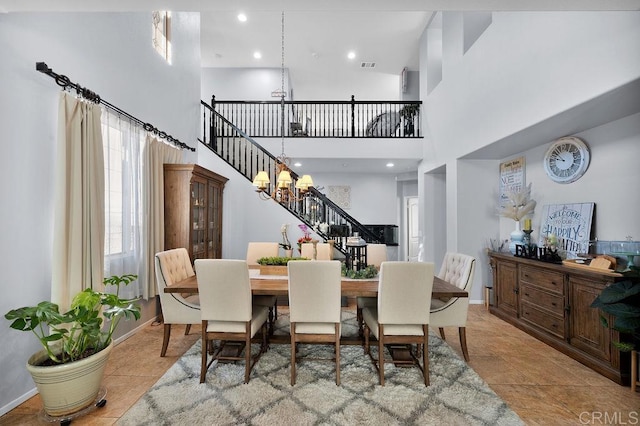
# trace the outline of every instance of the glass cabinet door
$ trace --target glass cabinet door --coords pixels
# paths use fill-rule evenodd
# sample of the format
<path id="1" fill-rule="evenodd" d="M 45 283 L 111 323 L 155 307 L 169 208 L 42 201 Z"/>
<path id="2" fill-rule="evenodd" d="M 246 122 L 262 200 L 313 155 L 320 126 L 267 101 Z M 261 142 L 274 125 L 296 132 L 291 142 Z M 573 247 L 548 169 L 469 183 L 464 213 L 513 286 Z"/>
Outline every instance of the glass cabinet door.
<path id="1" fill-rule="evenodd" d="M 202 258 L 206 258 L 206 218 L 206 189 L 207 185 L 203 182 L 196 181 L 194 180 L 191 185 L 191 209 L 192 213 L 191 222 L 191 233 L 192 255 L 192 259 Z"/>
<path id="2" fill-rule="evenodd" d="M 209 225 L 208 234 L 209 256 L 212 258 L 220 258 L 221 254 L 219 236 L 221 231 L 220 228 L 219 218 L 220 198 L 220 189 L 216 186 L 210 184 L 208 194 L 208 219 Z"/>

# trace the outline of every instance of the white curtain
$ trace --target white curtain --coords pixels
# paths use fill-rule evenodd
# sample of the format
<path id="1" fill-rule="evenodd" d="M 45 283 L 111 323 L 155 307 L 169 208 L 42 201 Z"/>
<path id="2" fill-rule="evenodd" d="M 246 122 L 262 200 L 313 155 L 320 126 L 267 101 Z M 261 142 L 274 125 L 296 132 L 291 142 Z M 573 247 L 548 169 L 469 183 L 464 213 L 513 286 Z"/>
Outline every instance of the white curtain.
<path id="1" fill-rule="evenodd" d="M 100 120 L 101 110 L 99 106 L 76 98 L 67 92 L 61 92 L 59 99 L 56 168 L 52 270 L 52 301 L 60 306 L 61 311 L 67 310 L 74 295 L 87 287 L 102 289 L 104 249 L 104 168 Z"/>
<path id="2" fill-rule="evenodd" d="M 105 173 L 105 209 L 104 214 L 106 223 L 104 276 L 128 274 L 138 274 L 138 280 L 120 289 L 120 296 L 128 298 L 141 297 L 143 293 L 141 284 L 141 271 L 139 260 L 142 256 L 142 242 L 141 235 L 143 224 L 142 219 L 141 154 L 146 132 L 136 123 L 105 109 L 103 113 L 102 128 L 104 143 Z"/>
<path id="3" fill-rule="evenodd" d="M 143 151 L 143 210 L 145 214 L 145 226 L 142 233 L 143 249 L 143 256 L 140 260 L 140 280 L 143 284 L 143 296 L 146 300 L 157 295 L 154 260 L 155 253 L 164 250 L 164 196 L 163 163 L 181 163 L 183 155 L 181 150 L 148 135 Z"/>

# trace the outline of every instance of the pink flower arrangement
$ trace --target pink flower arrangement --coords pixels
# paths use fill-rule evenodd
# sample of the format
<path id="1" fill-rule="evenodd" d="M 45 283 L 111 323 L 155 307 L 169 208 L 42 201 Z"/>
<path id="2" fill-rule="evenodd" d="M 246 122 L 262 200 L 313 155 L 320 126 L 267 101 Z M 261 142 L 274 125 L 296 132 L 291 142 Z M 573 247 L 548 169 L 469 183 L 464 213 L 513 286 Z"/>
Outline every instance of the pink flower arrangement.
<path id="1" fill-rule="evenodd" d="M 297 241 L 298 249 L 300 250 L 303 243 L 311 242 L 313 240 L 312 239 L 310 235 L 310 231 L 307 225 L 305 224 L 299 224 L 298 226 L 300 229 L 304 234 L 304 236 L 299 238 Z"/>

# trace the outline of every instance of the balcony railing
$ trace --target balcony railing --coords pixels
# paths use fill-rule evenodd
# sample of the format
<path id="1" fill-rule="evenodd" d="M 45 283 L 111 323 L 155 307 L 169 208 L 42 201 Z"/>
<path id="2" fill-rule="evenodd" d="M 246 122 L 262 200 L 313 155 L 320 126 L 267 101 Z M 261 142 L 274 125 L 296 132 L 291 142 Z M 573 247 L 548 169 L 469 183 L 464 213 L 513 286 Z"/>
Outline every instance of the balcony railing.
<path id="1" fill-rule="evenodd" d="M 341 138 L 421 138 L 421 101 L 358 101 L 352 96 L 350 101 L 284 101 L 232 101 L 216 100 L 213 95 L 210 107 L 251 138 L 268 137 L 282 137 Z"/>

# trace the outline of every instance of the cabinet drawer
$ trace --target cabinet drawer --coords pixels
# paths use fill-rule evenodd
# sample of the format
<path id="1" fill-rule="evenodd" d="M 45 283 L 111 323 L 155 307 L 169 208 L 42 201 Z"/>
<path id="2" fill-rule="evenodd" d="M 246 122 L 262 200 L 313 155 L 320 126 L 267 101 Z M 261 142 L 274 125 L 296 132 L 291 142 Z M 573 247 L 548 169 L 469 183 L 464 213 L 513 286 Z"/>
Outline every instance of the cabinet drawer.
<path id="1" fill-rule="evenodd" d="M 521 300 L 530 304 L 549 311 L 549 312 L 564 318 L 564 299 L 562 295 L 551 293 L 541 290 L 537 287 L 523 284 L 521 285 L 520 294 Z"/>
<path id="2" fill-rule="evenodd" d="M 519 276 L 520 284 L 532 284 L 546 289 L 557 294 L 564 295 L 564 276 L 562 273 L 526 266 L 521 266 Z"/>
<path id="3" fill-rule="evenodd" d="M 541 328 L 558 337 L 564 340 L 565 334 L 564 319 L 548 313 L 524 301 L 521 304 L 521 315 L 522 319 L 540 328 Z"/>

